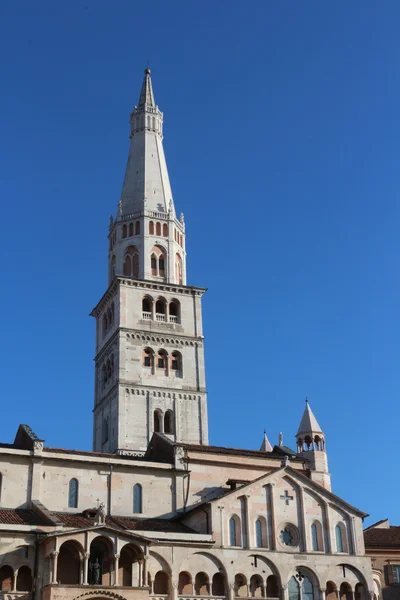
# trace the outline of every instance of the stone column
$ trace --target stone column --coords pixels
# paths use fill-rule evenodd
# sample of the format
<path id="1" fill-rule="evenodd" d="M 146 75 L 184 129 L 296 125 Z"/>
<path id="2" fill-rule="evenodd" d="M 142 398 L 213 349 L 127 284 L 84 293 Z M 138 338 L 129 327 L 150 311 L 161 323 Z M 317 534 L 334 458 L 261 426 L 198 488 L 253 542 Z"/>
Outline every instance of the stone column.
<path id="1" fill-rule="evenodd" d="M 235 585 L 234 583 L 230 583 L 228 587 L 229 596 L 229 600 L 234 600 L 235 596 Z"/>
<path id="2" fill-rule="evenodd" d="M 84 560 L 83 565 L 83 585 L 88 585 L 88 571 L 89 563 L 90 553 L 86 552 L 83 557 Z"/>
<path id="3" fill-rule="evenodd" d="M 320 600 L 326 600 L 326 590 L 324 589 L 320 589 Z"/>
<path id="4" fill-rule="evenodd" d="M 329 554 L 333 552 L 333 548 L 331 531 L 330 524 L 329 507 L 327 502 L 324 502 L 325 519 L 326 525 L 326 533 L 327 531 L 326 539 L 328 547 L 326 550 Z"/>
<path id="5" fill-rule="evenodd" d="M 147 576 L 147 564 L 148 556 L 146 555 L 143 556 L 142 576 L 142 586 L 145 587 L 148 585 Z"/>
<path id="6" fill-rule="evenodd" d="M 271 540 L 271 548 L 272 550 L 276 550 L 276 533 L 275 510 L 275 483 L 271 483 L 270 486 L 270 498 L 271 520 L 271 530 L 272 528 L 271 535 L 272 539 Z"/>
<path id="7" fill-rule="evenodd" d="M 119 582 L 119 560 L 120 556 L 119 554 L 115 554 L 114 557 L 114 569 L 115 573 L 114 582 L 114 586 L 116 586 L 120 585 Z M 123 586 L 123 581 L 122 584 Z"/>
<path id="8" fill-rule="evenodd" d="M 143 587 L 143 559 L 139 559 L 138 562 L 139 567 L 138 578 L 138 585 L 139 587 Z"/>
<path id="9" fill-rule="evenodd" d="M 282 600 L 289 600 L 288 584 L 283 584 L 282 586 L 282 590 L 283 596 Z"/>
<path id="10" fill-rule="evenodd" d="M 304 497 L 303 489 L 300 486 L 298 489 L 298 497 L 300 504 L 301 519 L 302 523 L 301 524 L 301 528 L 303 540 L 303 550 L 304 552 L 308 552 L 308 543 L 306 520 L 305 510 Z"/>
<path id="11" fill-rule="evenodd" d="M 56 551 L 55 550 L 52 554 L 53 562 L 52 581 L 53 585 L 57 583 L 57 573 L 58 557 L 59 553 Z"/>
<path id="12" fill-rule="evenodd" d="M 172 600 L 178 600 L 178 593 L 179 583 L 175 581 L 173 582 L 172 583 Z"/>
<path id="13" fill-rule="evenodd" d="M 14 573 L 12 581 L 12 592 L 16 592 L 17 591 L 16 587 L 18 574 L 18 569 L 14 571 Z"/>
<path id="14" fill-rule="evenodd" d="M 221 547 L 224 547 L 224 521 L 223 516 L 224 506 L 218 506 L 218 508 L 220 511 L 220 529 L 221 543 Z"/>
<path id="15" fill-rule="evenodd" d="M 252 540 L 252 536 L 250 530 L 250 525 L 249 504 L 249 500 L 250 496 L 251 495 L 247 494 L 244 496 L 245 508 L 245 522 L 247 543 L 246 546 L 249 550 L 252 546 L 253 548 Z"/>

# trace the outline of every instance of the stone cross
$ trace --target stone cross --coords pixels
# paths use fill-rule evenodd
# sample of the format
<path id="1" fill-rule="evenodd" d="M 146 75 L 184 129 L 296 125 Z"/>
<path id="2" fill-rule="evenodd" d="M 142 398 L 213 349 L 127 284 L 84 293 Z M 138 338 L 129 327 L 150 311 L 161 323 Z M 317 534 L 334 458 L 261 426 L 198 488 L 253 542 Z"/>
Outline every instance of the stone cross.
<path id="1" fill-rule="evenodd" d="M 281 499 L 285 500 L 285 504 L 288 505 L 289 505 L 289 501 L 294 499 L 293 496 L 291 496 L 289 495 L 287 490 L 285 490 L 283 495 L 280 496 Z"/>

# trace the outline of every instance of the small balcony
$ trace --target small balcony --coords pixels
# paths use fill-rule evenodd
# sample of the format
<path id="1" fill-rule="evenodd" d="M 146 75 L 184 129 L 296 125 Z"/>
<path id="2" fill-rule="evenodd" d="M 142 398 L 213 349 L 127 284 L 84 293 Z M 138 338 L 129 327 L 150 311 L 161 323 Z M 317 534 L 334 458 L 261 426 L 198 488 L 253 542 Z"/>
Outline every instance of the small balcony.
<path id="1" fill-rule="evenodd" d="M 151 312 L 143 311 L 142 316 L 143 319 L 146 320 L 151 320 L 152 318 L 152 314 Z"/>

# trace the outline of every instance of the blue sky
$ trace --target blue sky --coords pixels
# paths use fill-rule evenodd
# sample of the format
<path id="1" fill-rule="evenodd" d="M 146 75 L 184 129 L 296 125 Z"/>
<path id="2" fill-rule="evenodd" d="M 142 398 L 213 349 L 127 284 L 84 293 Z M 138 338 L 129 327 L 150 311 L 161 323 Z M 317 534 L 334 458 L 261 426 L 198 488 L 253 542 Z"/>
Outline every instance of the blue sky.
<path id="1" fill-rule="evenodd" d="M 400 292 L 399 272 L 400 46 L 398 40 L 399 2 L 351 1 L 185 1 L 141 3 L 95 1 L 3 2 L 0 8 L 1 95 L 0 100 L 3 293 L 1 299 L 3 358 L 1 440 L 11 442 L 19 423 L 26 422 L 51 446 L 90 449 L 92 432 L 94 323 L 88 315 L 106 289 L 108 219 L 119 199 L 129 144 L 129 114 L 138 97 L 143 71 L 149 60 L 157 102 L 165 116 L 165 148 L 177 211 L 184 210 L 187 229 L 188 283 L 209 288 L 204 300 L 210 440 L 214 444 L 258 449 L 265 427 L 272 443 L 283 430 L 285 444 L 293 446 L 306 395 L 326 435 L 334 492 L 372 515 L 368 522 L 386 517 L 400 525 L 398 467 Z"/>

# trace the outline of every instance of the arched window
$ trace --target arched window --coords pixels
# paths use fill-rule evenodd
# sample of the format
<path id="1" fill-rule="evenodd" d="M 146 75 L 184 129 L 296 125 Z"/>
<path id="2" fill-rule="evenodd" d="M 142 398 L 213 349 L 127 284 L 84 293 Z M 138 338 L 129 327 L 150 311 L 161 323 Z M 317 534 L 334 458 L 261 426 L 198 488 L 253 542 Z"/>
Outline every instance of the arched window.
<path id="1" fill-rule="evenodd" d="M 229 544 L 232 546 L 241 546 L 241 533 L 240 520 L 237 515 L 233 515 L 229 521 Z"/>
<path id="2" fill-rule="evenodd" d="M 174 351 L 171 355 L 171 370 L 178 372 L 182 372 L 182 359 L 181 355 L 178 351 Z"/>
<path id="3" fill-rule="evenodd" d="M 186 572 L 180 572 L 179 574 L 178 587 L 178 594 L 181 595 L 193 595 L 193 590 L 192 577 L 190 573 Z"/>
<path id="4" fill-rule="evenodd" d="M 146 367 L 153 367 L 153 351 L 149 348 L 148 348 L 143 351 L 143 366 Z"/>
<path id="5" fill-rule="evenodd" d="M 209 587 L 209 579 L 207 574 L 203 572 L 201 572 L 196 574 L 195 579 L 195 594 L 200 595 L 208 595 L 210 590 Z"/>
<path id="6" fill-rule="evenodd" d="M 156 234 L 157 236 L 161 236 L 161 225 L 158 221 L 156 224 Z"/>
<path id="7" fill-rule="evenodd" d="M 179 301 L 175 300 L 174 300 L 170 302 L 169 307 L 169 321 L 175 323 L 179 323 L 180 321 L 180 305 Z"/>
<path id="8" fill-rule="evenodd" d="M 314 598 L 313 585 L 311 581 L 308 577 L 309 576 L 305 576 L 303 581 L 302 584 L 302 600 L 313 600 Z"/>
<path id="9" fill-rule="evenodd" d="M 164 416 L 164 433 L 169 434 L 173 434 L 173 414 L 171 410 L 167 410 Z"/>
<path id="10" fill-rule="evenodd" d="M 164 237 L 168 237 L 168 226 L 167 224 L 163 224 L 163 235 Z"/>
<path id="11" fill-rule="evenodd" d="M 164 571 L 158 571 L 155 576 L 154 581 L 154 594 L 168 595 L 169 593 L 169 578 L 168 574 Z"/>
<path id="12" fill-rule="evenodd" d="M 156 302 L 156 314 L 163 315 L 167 314 L 166 313 L 166 302 L 164 298 L 158 298 Z"/>
<path id="13" fill-rule="evenodd" d="M 133 487 L 133 512 L 138 514 L 143 512 L 142 511 L 142 486 L 139 484 L 135 484 Z"/>
<path id="14" fill-rule="evenodd" d="M 277 576 L 275 575 L 270 575 L 267 579 L 267 586 L 266 588 L 267 598 L 280 598 L 281 595 Z"/>
<path id="15" fill-rule="evenodd" d="M 234 584 L 235 596 L 240 597 L 248 597 L 247 581 L 246 577 L 242 574 L 236 574 L 235 577 Z"/>
<path id="16" fill-rule="evenodd" d="M 124 276 L 134 277 L 138 277 L 139 273 L 139 268 L 138 251 L 135 246 L 129 246 L 125 251 L 124 265 L 123 272 Z"/>
<path id="17" fill-rule="evenodd" d="M 257 519 L 255 524 L 256 536 L 256 544 L 258 548 L 262 548 L 263 546 L 263 530 L 262 523 L 260 519 Z"/>
<path id="18" fill-rule="evenodd" d="M 154 413 L 154 432 L 158 432 L 159 433 L 161 432 L 162 416 L 159 410 L 155 410 Z"/>
<path id="19" fill-rule="evenodd" d="M 182 275 L 182 260 L 180 254 L 176 253 L 175 258 L 175 271 L 176 283 L 181 284 L 182 284 L 183 280 Z"/>
<path id="20" fill-rule="evenodd" d="M 259 575 L 253 575 L 250 580 L 250 593 L 251 597 L 256 597 L 258 598 L 263 596 L 263 580 L 261 576 Z"/>
<path id="21" fill-rule="evenodd" d="M 318 535 L 317 526 L 314 522 L 311 526 L 312 547 L 313 551 L 319 551 L 318 540 Z"/>
<path id="22" fill-rule="evenodd" d="M 300 591 L 299 584 L 295 577 L 293 576 L 292 576 L 289 581 L 288 587 L 289 599 L 290 600 L 300 600 Z"/>
<path id="23" fill-rule="evenodd" d="M 213 596 L 225 596 L 226 594 L 225 578 L 223 574 L 220 572 L 218 572 L 213 575 L 212 582 L 212 588 L 211 592 Z"/>
<path id="24" fill-rule="evenodd" d="M 154 235 L 154 223 L 155 222 L 151 221 L 149 223 L 149 233 L 150 235 Z"/>
<path id="25" fill-rule="evenodd" d="M 152 317 L 152 299 L 149 297 L 144 297 L 142 300 L 142 307 L 143 317 L 149 319 L 153 318 Z"/>
<path id="26" fill-rule="evenodd" d="M 151 273 L 153 276 L 157 276 L 157 259 L 155 255 L 153 253 L 151 256 Z"/>
<path id="27" fill-rule="evenodd" d="M 130 223 L 129 226 L 129 237 L 132 237 L 133 235 L 133 223 Z"/>
<path id="28" fill-rule="evenodd" d="M 164 277 L 165 275 L 165 262 L 164 255 L 162 254 L 160 254 L 159 259 L 159 276 Z"/>
<path id="29" fill-rule="evenodd" d="M 335 528 L 336 544 L 337 552 L 341 553 L 344 552 L 343 535 L 342 528 L 340 524 L 337 524 Z"/>
<path id="30" fill-rule="evenodd" d="M 140 221 L 136 221 L 135 226 L 135 235 L 139 235 L 140 233 Z"/>
<path id="31" fill-rule="evenodd" d="M 74 478 L 72 479 L 71 479 L 69 483 L 68 502 L 68 507 L 71 508 L 77 508 L 78 506 L 78 480 Z"/>
<path id="32" fill-rule="evenodd" d="M 122 238 L 126 238 L 127 236 L 127 226 L 125 223 L 122 228 Z"/>
<path id="33" fill-rule="evenodd" d="M 157 368 L 166 370 L 167 368 L 167 354 L 165 350 L 159 350 L 157 354 Z"/>
<path id="34" fill-rule="evenodd" d="M 0 569 L 0 592 L 11 592 L 12 590 L 14 575 L 13 569 L 7 565 L 3 565 Z"/>
<path id="35" fill-rule="evenodd" d="M 27 566 L 21 566 L 18 570 L 16 586 L 17 591 L 32 591 L 32 578 L 31 569 Z"/>

